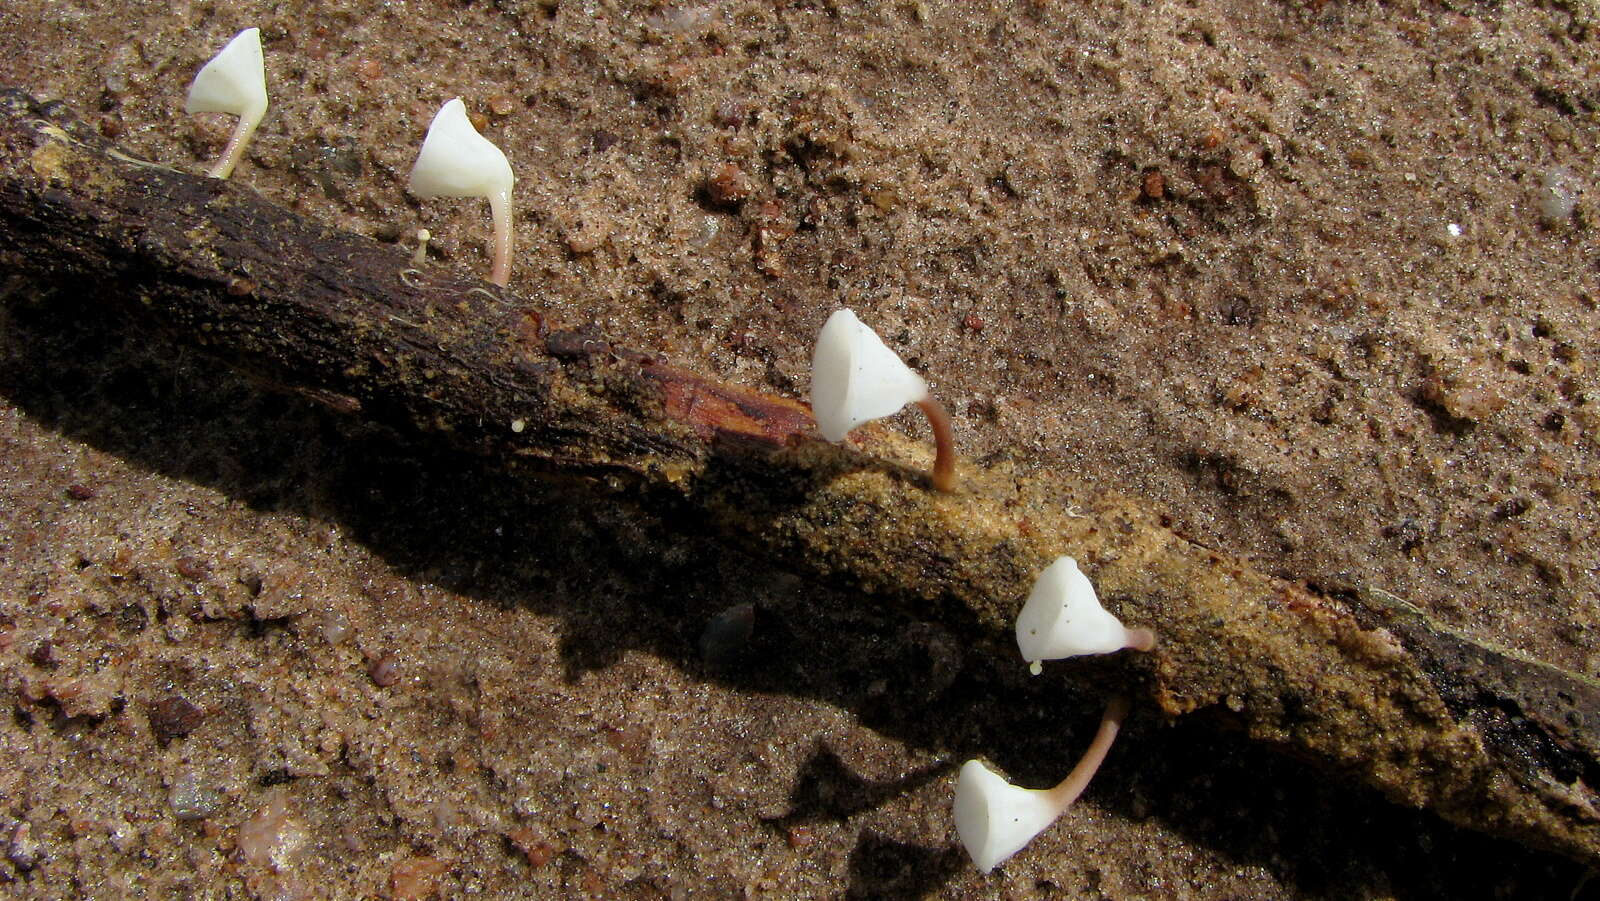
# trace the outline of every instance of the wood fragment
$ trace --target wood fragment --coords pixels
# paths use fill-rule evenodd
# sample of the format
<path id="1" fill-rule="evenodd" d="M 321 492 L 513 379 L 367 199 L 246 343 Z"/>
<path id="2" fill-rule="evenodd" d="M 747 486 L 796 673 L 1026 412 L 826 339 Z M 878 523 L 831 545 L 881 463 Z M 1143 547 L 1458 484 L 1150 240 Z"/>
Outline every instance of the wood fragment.
<path id="1" fill-rule="evenodd" d="M 1600 865 L 1600 687 L 1593 680 L 1455 635 L 1397 597 L 1359 586 L 1315 588 L 1272 577 L 1177 535 L 1148 506 L 1062 478 L 1045 480 L 963 465 L 956 494 L 930 490 L 928 447 L 872 426 L 849 449 L 821 442 L 805 405 L 714 380 L 609 343 L 591 329 L 553 326 L 524 296 L 443 269 L 413 269 L 403 250 L 315 224 L 263 201 L 243 185 L 178 172 L 120 152 L 57 105 L 42 105 L 15 91 L 0 94 L 0 263 L 42 281 L 65 281 L 218 358 L 377 423 L 437 435 L 455 446 L 520 468 L 621 481 L 651 500 L 691 511 L 721 535 L 796 570 L 858 587 L 1002 653 L 1011 653 L 1010 625 L 1035 575 L 1061 553 L 1074 555 L 1125 622 L 1157 628 L 1159 649 L 1127 661 L 1140 684 L 1121 687 L 1173 716 L 1205 711 L 1258 739 L 1374 785 L 1399 803 L 1431 808 L 1452 821 Z"/>

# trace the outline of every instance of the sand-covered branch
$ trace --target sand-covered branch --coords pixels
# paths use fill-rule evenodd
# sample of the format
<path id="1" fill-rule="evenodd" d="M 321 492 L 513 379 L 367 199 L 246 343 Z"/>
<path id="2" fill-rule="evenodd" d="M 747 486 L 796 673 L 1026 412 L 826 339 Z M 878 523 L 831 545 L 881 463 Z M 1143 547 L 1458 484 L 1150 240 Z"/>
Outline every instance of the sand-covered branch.
<path id="1" fill-rule="evenodd" d="M 1160 648 L 1126 664 L 1139 684 L 1128 687 L 1172 716 L 1206 711 L 1269 743 L 1370 783 L 1402 803 L 1429 807 L 1459 823 L 1600 863 L 1600 820 L 1593 786 L 1600 783 L 1600 689 L 1590 680 L 1444 632 L 1398 598 L 1360 587 L 1314 589 L 1265 574 L 1177 535 L 1144 503 L 1085 488 L 1068 477 L 1025 477 L 963 465 L 956 494 L 933 492 L 926 475 L 931 449 L 886 430 L 866 428 L 851 449 L 823 443 L 802 403 L 714 381 L 645 354 L 614 346 L 581 324 L 542 319 L 538 285 L 501 289 L 441 268 L 413 269 L 401 249 L 315 224 L 260 199 L 247 186 L 182 173 L 122 154 L 59 109 L 10 92 L 0 99 L 0 259 L 11 270 L 73 286 L 226 362 L 375 422 L 439 436 L 463 451 L 504 461 L 515 478 L 524 470 L 619 480 L 653 502 L 675 505 L 725 537 L 800 572 L 844 582 L 1009 654 L 1009 625 L 1034 576 L 1060 553 L 1076 556 L 1124 621 L 1158 630 Z"/>

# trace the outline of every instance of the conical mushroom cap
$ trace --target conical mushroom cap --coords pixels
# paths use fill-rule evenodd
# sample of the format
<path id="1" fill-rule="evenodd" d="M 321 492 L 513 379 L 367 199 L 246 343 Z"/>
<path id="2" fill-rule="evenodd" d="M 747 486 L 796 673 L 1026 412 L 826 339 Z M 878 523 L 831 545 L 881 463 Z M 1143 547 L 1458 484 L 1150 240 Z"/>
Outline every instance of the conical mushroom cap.
<path id="1" fill-rule="evenodd" d="M 202 67 L 191 84 L 186 105 L 186 112 L 223 112 L 245 117 L 251 113 L 257 118 L 265 112 L 268 102 L 264 70 L 264 59 L 258 29 L 253 27 L 241 31 L 213 58 Z"/>
<path id="2" fill-rule="evenodd" d="M 1092 583 L 1081 571 L 1073 558 L 1063 555 L 1040 574 L 1016 622 L 1016 638 L 1023 658 L 1031 662 L 1082 655 L 1113 653 L 1129 645 L 1128 631 L 1119 620 L 1101 606 Z"/>
<path id="3" fill-rule="evenodd" d="M 830 316 L 819 335 L 813 355 L 811 395 L 813 411 L 822 435 L 829 441 L 839 442 L 850 431 L 863 423 L 895 413 L 907 403 L 919 401 L 928 396 L 927 383 L 909 367 L 848 309 L 840 309 Z"/>
<path id="4" fill-rule="evenodd" d="M 492 197 L 498 194 L 509 196 L 513 180 L 512 170 L 504 153 L 490 141 L 480 135 L 470 121 L 460 98 L 455 98 L 444 104 L 433 119 L 410 176 L 409 187 L 412 193 L 423 199 L 443 197 Z"/>
<path id="5" fill-rule="evenodd" d="M 1046 791 L 1025 789 L 1010 784 L 976 760 L 970 760 L 961 768 L 955 792 L 954 819 L 958 836 L 978 870 L 986 873 L 1023 848 L 1058 817 L 1061 811 Z"/>

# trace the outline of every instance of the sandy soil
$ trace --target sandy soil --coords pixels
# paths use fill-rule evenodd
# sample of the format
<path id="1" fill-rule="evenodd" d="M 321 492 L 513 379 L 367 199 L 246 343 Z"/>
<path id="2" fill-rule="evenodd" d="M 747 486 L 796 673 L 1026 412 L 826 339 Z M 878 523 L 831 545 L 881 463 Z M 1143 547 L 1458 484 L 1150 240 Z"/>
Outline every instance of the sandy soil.
<path id="1" fill-rule="evenodd" d="M 326 224 L 405 243 L 419 225 L 435 233 L 435 264 L 487 270 L 483 208 L 407 196 L 404 178 L 433 110 L 459 94 L 516 166 L 519 252 L 512 283 L 563 323 L 584 323 L 727 379 L 804 397 L 809 340 L 833 307 L 851 305 L 936 384 L 971 457 L 1073 472 L 1168 510 L 1184 533 L 1291 578 L 1387 588 L 1472 636 L 1600 676 L 1596 527 L 1600 262 L 1600 48 L 1591 4 L 1050 3 L 334 3 L 310 6 L 13 1 L 0 10 L 0 82 L 65 100 L 136 154 L 200 170 L 225 142 L 231 120 L 181 114 L 191 74 L 240 27 L 262 26 L 274 107 L 236 179 Z M 703 540 L 592 486 L 528 489 L 394 435 L 365 430 L 96 314 L 92 298 L 9 278 L 0 284 L 0 675 L 14 711 L 0 726 L 0 884 L 24 897 L 837 896 L 1212 898 L 1592 897 L 1578 866 L 1453 828 L 1197 724 L 1138 717 L 1095 786 L 1062 823 L 992 877 L 972 873 L 948 825 L 953 767 L 977 754 L 1036 786 L 1060 775 L 1094 728 L 1096 709 L 1046 709 L 1019 669 L 969 655 L 961 635 L 879 614 L 865 597 L 854 620 L 817 619 L 828 591 Z"/>

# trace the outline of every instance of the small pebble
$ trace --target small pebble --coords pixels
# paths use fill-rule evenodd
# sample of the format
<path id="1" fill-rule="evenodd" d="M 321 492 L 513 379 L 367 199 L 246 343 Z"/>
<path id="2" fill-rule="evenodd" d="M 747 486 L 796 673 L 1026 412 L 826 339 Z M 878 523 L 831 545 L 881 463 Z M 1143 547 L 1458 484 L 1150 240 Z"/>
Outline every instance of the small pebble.
<path id="1" fill-rule="evenodd" d="M 308 840 L 308 834 L 304 826 L 291 815 L 286 797 L 280 793 L 273 793 L 266 802 L 251 818 L 240 824 L 237 835 L 237 843 L 240 854 L 246 862 L 259 866 L 268 866 L 279 871 L 293 866 L 302 849 Z"/>
<path id="2" fill-rule="evenodd" d="M 755 626 L 755 608 L 750 602 L 727 608 L 707 623 L 699 639 L 698 646 L 703 660 L 712 667 L 728 666 L 738 661 L 748 650 Z"/>
<path id="3" fill-rule="evenodd" d="M 17 870 L 25 873 L 33 870 L 44 856 L 42 846 L 31 837 L 31 824 L 23 820 L 12 829 L 7 848 L 7 857 Z"/>
<path id="4" fill-rule="evenodd" d="M 261 577 L 260 590 L 249 604 L 252 616 L 259 620 L 281 619 L 306 613 L 312 605 L 311 597 L 313 585 L 311 571 L 287 559 L 276 563 Z"/>
<path id="5" fill-rule="evenodd" d="M 324 613 L 320 626 L 322 637 L 331 645 L 338 645 L 347 639 L 353 631 L 347 615 L 340 608 L 331 608 Z"/>
<path id="6" fill-rule="evenodd" d="M 903 667 L 905 672 L 913 674 L 919 692 L 926 701 L 931 701 L 949 689 L 961 671 L 964 657 L 961 643 L 946 629 L 931 623 L 914 623 L 903 630 L 901 640 L 905 650 Z"/>
<path id="7" fill-rule="evenodd" d="M 421 901 L 436 894 L 438 878 L 450 870 L 449 862 L 431 857 L 413 857 L 398 862 L 392 867 L 390 878 L 390 896 L 397 901 Z"/>
<path id="8" fill-rule="evenodd" d="M 569 251 L 578 255 L 592 253 L 603 245 L 610 236 L 610 231 L 604 222 L 595 221 L 580 222 L 563 232 L 563 239 Z"/>
<path id="9" fill-rule="evenodd" d="M 141 632 L 148 626 L 149 616 L 139 604 L 128 604 L 117 611 L 115 619 L 117 627 L 126 634 L 132 634 Z"/>
<path id="10" fill-rule="evenodd" d="M 1163 198 L 1165 194 L 1165 179 L 1161 171 L 1153 170 L 1145 173 L 1142 180 L 1141 189 L 1144 196 L 1149 199 L 1156 200 Z"/>
<path id="11" fill-rule="evenodd" d="M 192 556 L 183 556 L 174 561 L 174 569 L 182 576 L 192 581 L 198 581 L 204 578 L 209 572 L 210 568 L 208 563 L 203 559 Z"/>
<path id="12" fill-rule="evenodd" d="M 44 668 L 52 668 L 59 664 L 60 657 L 52 640 L 47 639 L 40 642 L 29 654 L 29 660 L 37 666 Z"/>
<path id="13" fill-rule="evenodd" d="M 175 781 L 169 791 L 169 804 L 178 819 L 188 821 L 204 819 L 214 815 L 220 810 L 223 803 L 223 797 L 221 793 L 207 786 L 195 774 L 184 774 Z"/>
<path id="14" fill-rule="evenodd" d="M 401 669 L 398 657 L 394 653 L 386 652 L 369 660 L 368 671 L 369 675 L 373 682 L 380 687 L 389 687 L 399 682 L 401 678 Z"/>
<path id="15" fill-rule="evenodd" d="M 1545 172 L 1537 193 L 1537 201 L 1542 219 L 1548 224 L 1556 224 L 1567 220 L 1575 210 L 1583 189 L 1582 183 L 1576 174 L 1563 166 L 1555 166 Z"/>
<path id="16" fill-rule="evenodd" d="M 809 846 L 815 842 L 815 835 L 809 827 L 802 825 L 798 825 L 788 828 L 786 836 L 790 848 L 798 850 Z"/>
<path id="17" fill-rule="evenodd" d="M 92 499 L 96 496 L 95 490 L 82 484 L 75 483 L 66 488 L 66 493 L 69 498 L 76 501 L 84 501 Z"/>
<path id="18" fill-rule="evenodd" d="M 545 837 L 542 831 L 530 826 L 523 826 L 506 833 L 506 837 L 524 856 L 531 867 L 536 869 L 544 866 L 560 854 L 562 849 L 555 843 Z"/>
<path id="19" fill-rule="evenodd" d="M 730 162 L 723 165 L 718 171 L 715 176 L 708 180 L 706 187 L 708 196 L 713 203 L 720 206 L 734 206 L 740 204 L 751 196 L 753 190 L 748 179 L 736 165 Z"/>
<path id="20" fill-rule="evenodd" d="M 206 715 L 204 710 L 181 696 L 173 695 L 161 699 L 151 705 L 148 715 L 152 731 L 158 743 L 164 746 L 173 739 L 187 736 L 202 724 Z"/>
<path id="21" fill-rule="evenodd" d="M 1424 380 L 1421 395 L 1424 400 L 1436 406 L 1452 418 L 1468 422 L 1479 422 L 1494 414 L 1508 403 L 1508 399 L 1499 389 L 1493 380 L 1470 373 L 1449 382 L 1434 375 Z"/>
<path id="22" fill-rule="evenodd" d="M 738 126 L 746 120 L 747 111 L 744 105 L 738 101 L 728 100 L 718 107 L 715 113 L 714 120 L 720 126 L 730 128 Z"/>

